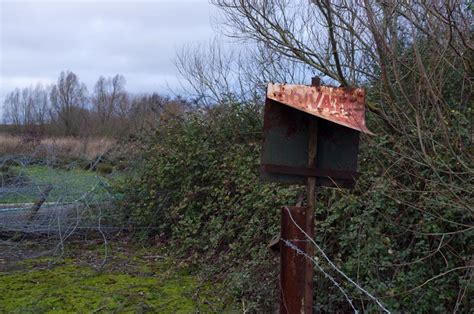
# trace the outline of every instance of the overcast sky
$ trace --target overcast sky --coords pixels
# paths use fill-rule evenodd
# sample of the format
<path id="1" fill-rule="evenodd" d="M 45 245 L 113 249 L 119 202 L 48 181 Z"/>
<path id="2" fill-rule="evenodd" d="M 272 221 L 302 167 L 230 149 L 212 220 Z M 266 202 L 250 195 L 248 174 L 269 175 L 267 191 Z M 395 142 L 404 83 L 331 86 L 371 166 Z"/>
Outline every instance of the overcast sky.
<path id="1" fill-rule="evenodd" d="M 206 0 L 198 1 L 145 1 L 141 2 L 111 1 L 10 1 L 0 0 L 0 104 L 2 105 L 6 93 L 17 87 L 24 87 L 41 82 L 48 84 L 56 81 L 61 70 L 70 70 L 76 73 L 81 81 L 85 82 L 90 92 L 99 75 L 111 76 L 118 73 L 123 74 L 127 81 L 126 89 L 132 92 L 145 92 L 156 91 L 169 94 L 169 88 L 178 87 L 177 75 L 173 62 L 176 51 L 184 44 L 209 40 L 213 35 L 212 22 L 217 12 Z"/>

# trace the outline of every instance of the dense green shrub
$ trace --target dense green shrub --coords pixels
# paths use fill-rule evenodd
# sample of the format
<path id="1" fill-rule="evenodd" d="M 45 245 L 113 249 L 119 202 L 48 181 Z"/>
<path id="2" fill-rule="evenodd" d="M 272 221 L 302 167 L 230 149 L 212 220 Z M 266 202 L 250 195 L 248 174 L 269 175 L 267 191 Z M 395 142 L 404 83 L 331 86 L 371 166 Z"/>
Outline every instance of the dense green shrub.
<path id="1" fill-rule="evenodd" d="M 140 176 L 132 182 L 128 182 L 125 197 L 122 204 L 124 218 L 132 229 L 137 225 L 148 227 L 136 232 L 143 237 L 158 236 L 171 238 L 176 250 L 183 254 L 189 254 L 202 265 L 207 265 L 211 274 L 226 274 L 229 290 L 235 296 L 253 302 L 247 306 L 269 307 L 274 301 L 272 296 L 276 290 L 277 268 L 266 246 L 273 236 L 278 235 L 279 217 L 281 206 L 295 203 L 296 189 L 260 184 L 258 176 L 259 153 L 261 134 L 261 108 L 250 105 L 227 104 L 202 112 L 189 114 L 184 120 L 174 120 L 157 130 L 153 136 L 147 138 L 148 144 Z"/>
<path id="2" fill-rule="evenodd" d="M 26 175 L 19 171 L 18 167 L 14 167 L 15 164 L 10 162 L 11 161 L 7 159 L 6 161 L 0 163 L 0 187 L 3 187 L 11 185 L 17 186 L 21 186 L 27 183 L 28 179 Z"/>
<path id="3" fill-rule="evenodd" d="M 114 171 L 114 167 L 110 164 L 108 163 L 99 163 L 96 168 L 96 171 L 101 174 L 104 175 L 106 175 L 111 173 Z"/>
<path id="4" fill-rule="evenodd" d="M 278 259 L 269 252 L 267 245 L 271 238 L 279 233 L 280 210 L 283 205 L 295 203 L 298 188 L 284 187 L 260 183 L 258 177 L 259 152 L 261 137 L 261 107 L 230 102 L 210 109 L 187 114 L 184 118 L 170 121 L 143 139 L 146 148 L 134 179 L 127 178 L 122 187 L 121 215 L 135 235 L 145 238 L 156 237 L 169 239 L 169 244 L 177 253 L 188 256 L 210 277 L 225 283 L 229 294 L 240 301 L 249 310 L 269 310 L 275 307 L 278 288 Z M 355 190 L 349 191 L 322 188 L 318 194 L 316 212 L 316 240 L 336 264 L 353 279 L 375 295 L 392 310 L 410 312 L 415 308 L 422 312 L 443 312 L 453 308 L 459 294 L 472 292 L 472 287 L 467 280 L 469 273 L 465 265 L 471 257 L 472 232 L 460 232 L 473 221 L 471 213 L 445 204 L 446 192 L 421 196 L 415 188 L 421 183 L 408 176 L 397 176 L 397 168 L 390 169 L 391 160 L 383 158 L 387 151 L 394 153 L 406 149 L 403 142 L 397 143 L 383 136 L 368 139 L 363 137 L 360 158 L 362 175 Z M 349 311 L 350 308 L 337 288 L 318 271 L 315 280 L 315 305 L 319 311 Z M 376 305 L 333 271 L 318 253 L 322 268 L 336 278 L 349 293 L 357 308 L 375 312 Z M 439 174 L 432 169 L 400 159 L 402 166 L 424 176 L 426 184 L 437 184 Z M 413 191 L 396 191 L 400 183 L 413 187 Z M 473 306 L 466 297 L 462 304 L 465 309 Z"/>

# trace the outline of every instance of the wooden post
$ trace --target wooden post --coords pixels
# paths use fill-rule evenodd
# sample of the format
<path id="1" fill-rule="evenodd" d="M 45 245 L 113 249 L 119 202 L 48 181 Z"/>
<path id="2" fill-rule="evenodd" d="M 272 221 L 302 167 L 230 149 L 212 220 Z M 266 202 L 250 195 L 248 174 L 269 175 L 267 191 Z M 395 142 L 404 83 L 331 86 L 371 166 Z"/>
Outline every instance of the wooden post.
<path id="1" fill-rule="evenodd" d="M 308 177 L 307 182 L 307 204 L 306 225 L 305 232 L 313 239 L 314 237 L 314 212 L 316 192 L 316 177 Z M 318 128 L 317 123 L 317 119 L 310 119 L 309 125 L 308 152 L 308 168 L 315 168 L 316 166 Z M 308 258 L 306 259 L 305 278 L 305 313 L 312 313 L 313 297 L 313 278 L 314 274 L 312 261 Z M 314 249 L 313 245 L 309 239 L 307 239 L 305 253 L 313 258 L 314 253 Z M 313 77 L 311 86 L 320 86 L 320 79 L 317 77 Z"/>
<path id="2" fill-rule="evenodd" d="M 306 211 L 307 209 L 305 231 L 312 240 L 314 237 L 314 213 L 316 190 L 316 177 L 308 177 L 307 182 L 307 204 Z M 312 313 L 313 295 L 313 264 L 310 259 L 306 258 L 305 271 L 305 313 Z M 309 168 L 315 168 L 315 163 L 317 148 L 317 120 L 312 119 L 310 123 L 309 130 L 308 157 L 309 157 L 308 164 Z M 314 248 L 309 238 L 305 238 L 306 247 L 305 251 L 308 256 L 313 257 L 314 253 Z"/>

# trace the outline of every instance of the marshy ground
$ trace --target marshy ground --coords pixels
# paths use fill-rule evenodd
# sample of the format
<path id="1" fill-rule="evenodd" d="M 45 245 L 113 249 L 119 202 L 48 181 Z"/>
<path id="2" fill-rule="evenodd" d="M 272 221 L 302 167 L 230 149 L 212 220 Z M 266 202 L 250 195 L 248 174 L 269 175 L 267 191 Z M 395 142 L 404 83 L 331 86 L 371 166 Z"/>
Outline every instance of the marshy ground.
<path id="1" fill-rule="evenodd" d="M 106 247 L 102 243 L 93 241 L 86 242 L 82 241 L 77 243 L 69 243 L 59 256 L 45 256 L 20 260 L 2 259 L 0 254 L 0 313 L 142 313 L 146 312 L 159 313 L 186 313 L 231 311 L 224 301 L 215 296 L 216 288 L 203 280 L 194 272 L 191 261 L 174 259 L 158 246 L 142 247 L 123 242 L 110 244 Z M 37 246 L 32 241 L 32 248 Z"/>
<path id="2" fill-rule="evenodd" d="M 112 203 L 115 196 L 110 188 L 111 182 L 125 175 L 115 167 L 107 165 L 109 171 L 101 171 L 104 165 L 100 163 L 93 169 L 88 166 L 94 163 L 87 159 L 68 161 L 74 155 L 67 149 L 69 156 L 56 159 L 50 156 L 37 158 L 33 155 L 11 155 L 0 160 L 0 272 L 0 313 L 169 313 L 232 312 L 232 302 L 220 299 L 218 286 L 202 278 L 195 269 L 191 259 L 179 259 L 161 243 L 136 244 L 124 235 L 121 226 L 115 225 L 115 214 Z M 31 215 L 33 205 L 40 198 L 45 187 L 52 187 L 40 209 Z M 61 151 L 67 151 L 64 147 L 75 146 L 69 141 L 63 141 Z M 96 150 L 100 145 L 88 145 Z"/>

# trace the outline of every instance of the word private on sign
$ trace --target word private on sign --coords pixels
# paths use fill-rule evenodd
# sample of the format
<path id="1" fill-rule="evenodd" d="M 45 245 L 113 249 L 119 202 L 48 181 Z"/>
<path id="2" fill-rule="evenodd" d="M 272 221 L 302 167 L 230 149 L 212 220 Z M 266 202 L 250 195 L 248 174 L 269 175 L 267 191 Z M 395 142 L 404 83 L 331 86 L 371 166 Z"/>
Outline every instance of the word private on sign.
<path id="1" fill-rule="evenodd" d="M 294 85 L 290 84 L 277 84 L 269 83 L 267 90 L 267 98 L 274 100 L 310 114 L 365 133 L 372 134 L 366 127 L 364 114 L 365 110 L 365 91 L 361 88 L 349 88 L 341 87 L 319 86 Z"/>

